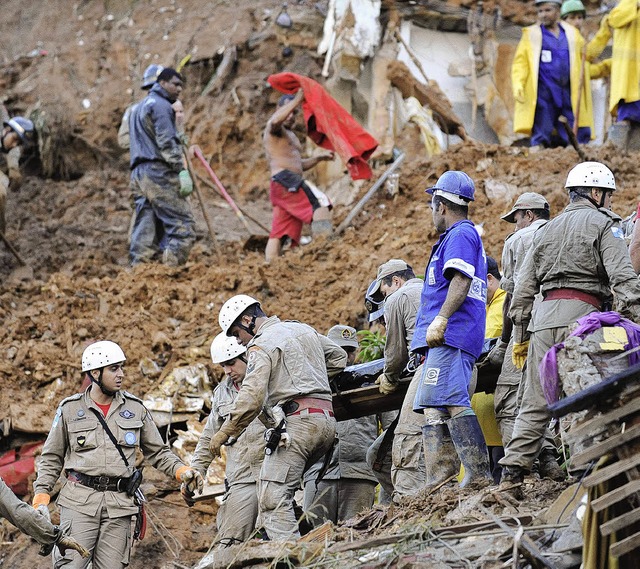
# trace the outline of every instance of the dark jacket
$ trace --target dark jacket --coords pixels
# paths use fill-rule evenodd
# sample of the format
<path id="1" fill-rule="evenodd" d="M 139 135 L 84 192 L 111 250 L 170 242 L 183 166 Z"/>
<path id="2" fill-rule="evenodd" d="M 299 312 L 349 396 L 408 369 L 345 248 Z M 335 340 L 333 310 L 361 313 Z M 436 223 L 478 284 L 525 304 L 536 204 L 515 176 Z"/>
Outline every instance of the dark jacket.
<path id="1" fill-rule="evenodd" d="M 159 84 L 155 84 L 142 102 L 133 108 L 129 120 L 130 152 L 130 165 L 131 171 L 143 163 L 152 161 L 165 163 L 169 169 L 179 173 L 183 168 L 181 146 L 175 126 L 175 115 L 166 91 Z"/>

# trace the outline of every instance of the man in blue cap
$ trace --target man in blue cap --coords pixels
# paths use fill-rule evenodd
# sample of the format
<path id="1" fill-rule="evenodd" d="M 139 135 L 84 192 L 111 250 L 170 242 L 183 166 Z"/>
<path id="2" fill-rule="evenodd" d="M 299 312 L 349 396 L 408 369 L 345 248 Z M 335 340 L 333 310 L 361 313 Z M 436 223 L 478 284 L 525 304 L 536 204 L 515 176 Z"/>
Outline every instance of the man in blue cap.
<path id="1" fill-rule="evenodd" d="M 487 263 L 482 241 L 472 222 L 468 220 L 468 204 L 474 200 L 475 186 L 470 177 L 462 171 L 447 171 L 438 180 L 435 186 L 426 190 L 432 197 L 431 205 L 434 225 L 441 236 L 433 248 L 425 273 L 425 279 L 411 349 L 426 356 L 414 404 L 414 411 L 424 413 L 425 421 L 423 432 L 427 486 L 434 486 L 457 473 L 461 462 L 465 468 L 465 476 L 459 485 L 481 487 L 491 483 L 488 452 L 483 434 L 470 402 L 469 388 L 474 364 L 482 351 L 484 341 L 487 291 Z"/>

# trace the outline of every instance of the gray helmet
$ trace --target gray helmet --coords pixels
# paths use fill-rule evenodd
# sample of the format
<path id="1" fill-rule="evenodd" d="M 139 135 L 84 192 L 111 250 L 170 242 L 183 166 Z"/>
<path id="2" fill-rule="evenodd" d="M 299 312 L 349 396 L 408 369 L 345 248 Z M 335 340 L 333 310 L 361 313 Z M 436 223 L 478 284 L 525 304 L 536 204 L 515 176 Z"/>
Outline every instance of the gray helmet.
<path id="1" fill-rule="evenodd" d="M 19 137 L 23 144 L 28 145 L 32 144 L 35 139 L 35 130 L 34 123 L 30 120 L 20 116 L 16 116 L 2 123 L 13 130 Z"/>
<path id="2" fill-rule="evenodd" d="M 163 71 L 164 67 L 158 64 L 151 64 L 146 68 L 144 72 L 143 77 L 141 88 L 144 90 L 149 90 L 157 81 L 159 74 Z"/>
<path id="3" fill-rule="evenodd" d="M 371 282 L 365 295 L 365 307 L 369 314 L 369 322 L 373 322 L 383 317 L 384 315 L 384 297 L 377 287 L 377 279 Z"/>

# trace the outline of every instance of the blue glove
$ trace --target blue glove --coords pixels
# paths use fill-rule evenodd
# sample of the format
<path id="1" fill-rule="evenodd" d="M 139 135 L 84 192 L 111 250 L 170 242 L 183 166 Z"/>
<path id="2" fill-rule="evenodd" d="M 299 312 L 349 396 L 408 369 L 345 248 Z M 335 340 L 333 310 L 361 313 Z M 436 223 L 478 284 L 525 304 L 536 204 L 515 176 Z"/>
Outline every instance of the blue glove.
<path id="1" fill-rule="evenodd" d="M 189 173 L 188 170 L 182 170 L 179 174 L 180 189 L 179 193 L 181 197 L 185 198 L 190 195 L 193 191 L 193 182 Z"/>

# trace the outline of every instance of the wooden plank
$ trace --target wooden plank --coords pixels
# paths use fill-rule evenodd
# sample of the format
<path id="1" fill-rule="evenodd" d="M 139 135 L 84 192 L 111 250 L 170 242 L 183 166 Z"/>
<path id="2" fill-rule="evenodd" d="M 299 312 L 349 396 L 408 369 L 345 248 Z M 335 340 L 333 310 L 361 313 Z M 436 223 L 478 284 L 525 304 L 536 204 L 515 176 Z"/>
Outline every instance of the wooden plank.
<path id="1" fill-rule="evenodd" d="M 630 415 L 636 412 L 640 411 L 640 395 L 625 405 L 605 414 L 594 418 L 570 430 L 566 436 L 568 443 L 584 437 L 592 437 L 596 435 L 608 424 Z"/>
<path id="2" fill-rule="evenodd" d="M 636 522 L 640 521 L 640 507 L 610 520 L 600 525 L 600 532 L 602 536 L 607 536 L 615 532 L 627 527 Z"/>
<path id="3" fill-rule="evenodd" d="M 387 395 L 380 393 L 379 389 L 377 385 L 373 385 L 351 390 L 340 392 L 333 395 L 333 405 L 335 417 L 337 421 L 342 421 L 366 416 L 389 411 L 399 410 L 401 407 L 411 379 L 409 379 L 399 382 L 399 386 L 397 390 L 392 393 Z"/>
<path id="4" fill-rule="evenodd" d="M 583 482 L 584 486 L 588 488 L 595 486 L 613 477 L 623 473 L 632 468 L 640 464 L 640 453 L 630 458 L 625 459 L 609 465 L 601 469 L 594 472 L 585 478 Z"/>
<path id="5" fill-rule="evenodd" d="M 215 499 L 216 497 L 224 495 L 226 492 L 225 484 L 214 484 L 216 485 L 206 486 L 201 494 L 197 494 L 193 497 L 194 502 L 210 501 Z"/>
<path id="6" fill-rule="evenodd" d="M 622 556 L 640 547 L 640 531 L 616 543 L 611 546 L 609 551 L 612 556 L 617 558 Z"/>
<path id="7" fill-rule="evenodd" d="M 559 418 L 571 412 L 579 411 L 596 405 L 600 405 L 608 398 L 617 394 L 623 389 L 629 385 L 638 384 L 640 381 L 640 364 L 637 364 L 620 373 L 608 378 L 597 384 L 591 386 L 569 397 L 562 399 L 548 407 L 552 417 Z"/>
<path id="8" fill-rule="evenodd" d="M 607 439 L 592 446 L 576 454 L 571 457 L 571 463 L 572 467 L 584 465 L 607 454 L 618 447 L 640 436 L 640 425 L 636 425 L 622 433 L 612 436 Z"/>
<path id="9" fill-rule="evenodd" d="M 640 492 L 640 480 L 634 480 L 592 501 L 590 505 L 595 512 L 599 512 L 622 500 L 627 498 L 635 493 Z"/>

